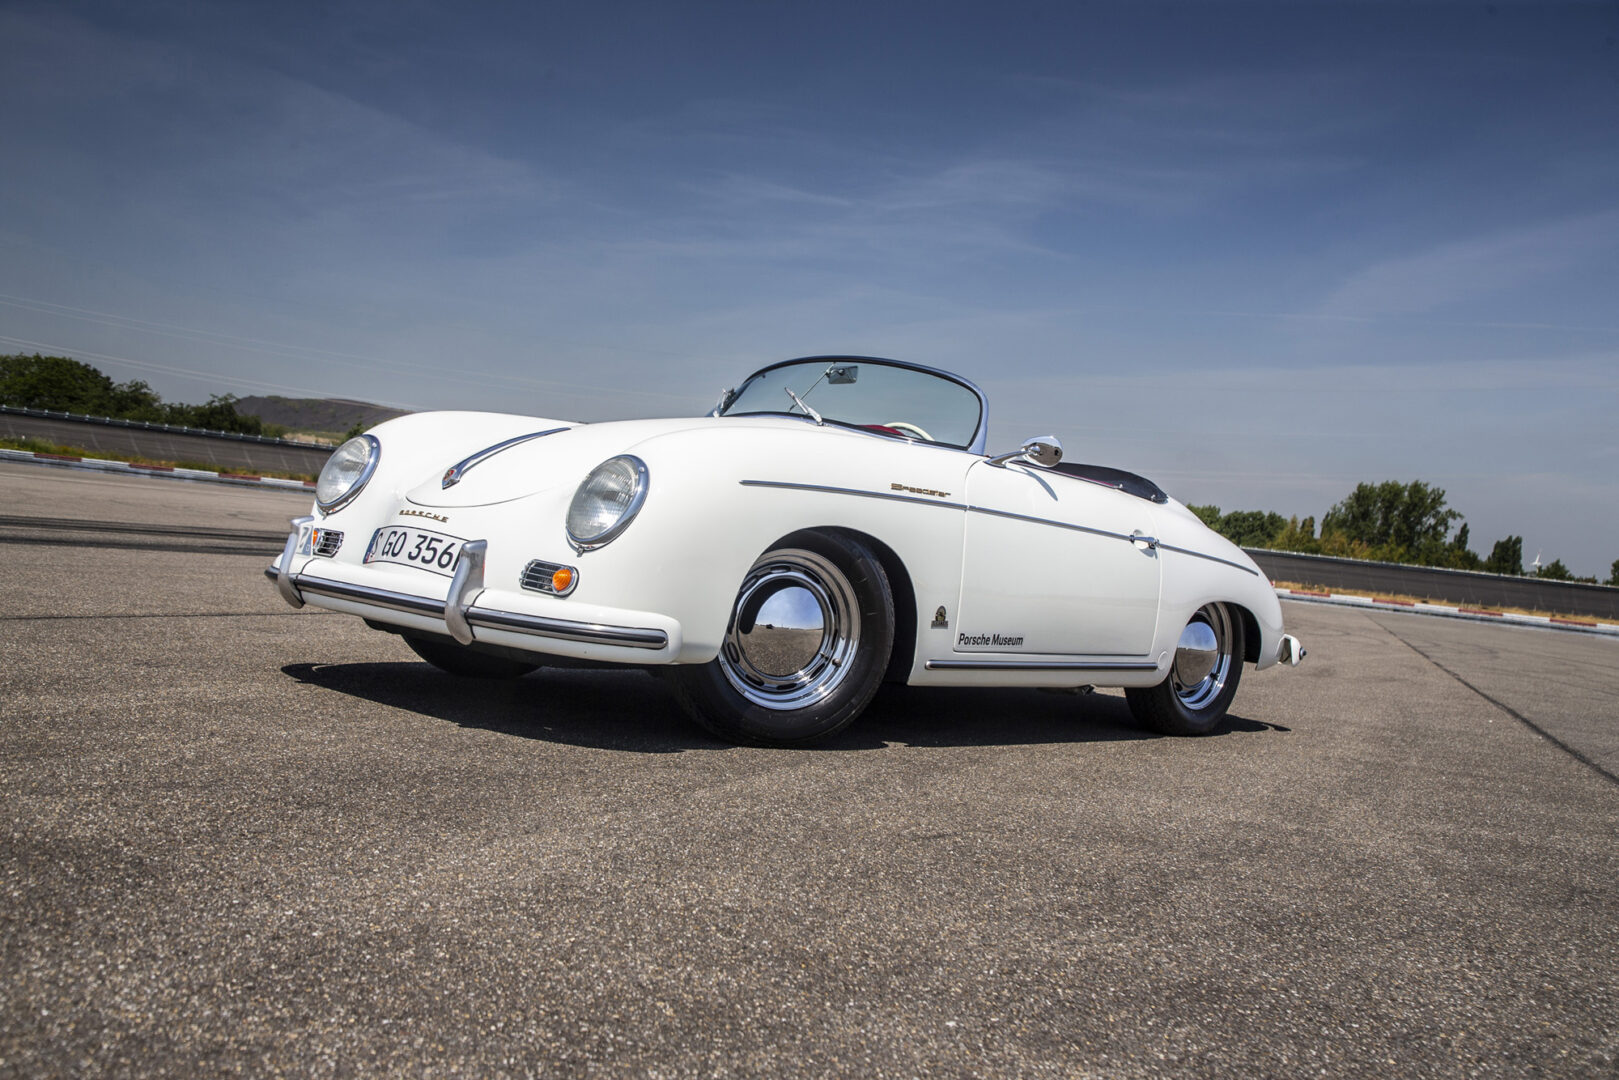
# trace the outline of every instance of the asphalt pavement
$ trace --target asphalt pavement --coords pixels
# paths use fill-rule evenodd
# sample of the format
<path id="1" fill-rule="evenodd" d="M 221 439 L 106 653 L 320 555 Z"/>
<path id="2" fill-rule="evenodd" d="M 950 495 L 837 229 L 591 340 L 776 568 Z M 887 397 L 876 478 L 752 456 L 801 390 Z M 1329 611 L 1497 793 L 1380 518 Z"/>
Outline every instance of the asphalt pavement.
<path id="1" fill-rule="evenodd" d="M 286 607 L 261 575 L 287 518 L 308 506 L 298 495 L 0 465 L 0 1076 L 314 1075 L 735 1077 L 1604 1076 L 1619 1072 L 1619 765 L 1615 738 L 1619 643 L 1542 631 L 1284 603 L 1311 655 L 1297 670 L 1246 671 L 1231 719 L 1207 739 L 1156 738 L 1133 729 L 1118 695 L 903 689 L 885 693 L 845 736 L 821 749 L 784 751 L 723 746 L 688 724 L 662 681 L 639 671 L 542 671 L 516 682 L 466 682 L 440 673 L 355 618 Z M 90 528 L 104 522 L 216 530 L 255 554 L 220 553 L 179 536 Z"/>

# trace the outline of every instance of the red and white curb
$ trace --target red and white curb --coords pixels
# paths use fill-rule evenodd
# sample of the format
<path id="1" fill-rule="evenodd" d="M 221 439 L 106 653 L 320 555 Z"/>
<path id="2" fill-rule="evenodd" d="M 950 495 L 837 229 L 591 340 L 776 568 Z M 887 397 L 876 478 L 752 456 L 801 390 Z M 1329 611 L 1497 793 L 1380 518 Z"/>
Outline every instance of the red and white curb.
<path id="1" fill-rule="evenodd" d="M 1388 610 L 1473 621 L 1511 624 L 1619 637 L 1619 625 L 1602 623 L 1593 619 L 1508 613 L 1462 605 L 1451 605 L 1308 590 L 1275 588 L 1278 598 L 1306 602 Z"/>
<path id="2" fill-rule="evenodd" d="M 18 461 L 50 466 L 85 469 L 109 473 L 165 477 L 235 485 L 275 488 L 284 490 L 307 491 L 314 488 L 314 482 L 261 476 L 248 473 L 223 472 L 166 466 L 134 464 L 114 460 L 24 451 L 0 448 L 0 461 Z"/>

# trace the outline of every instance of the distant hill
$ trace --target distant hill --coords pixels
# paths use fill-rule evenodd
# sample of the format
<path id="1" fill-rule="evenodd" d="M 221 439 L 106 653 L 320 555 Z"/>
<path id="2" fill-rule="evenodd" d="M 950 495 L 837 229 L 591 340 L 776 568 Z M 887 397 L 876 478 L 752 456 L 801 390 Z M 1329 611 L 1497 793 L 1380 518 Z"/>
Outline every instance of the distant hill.
<path id="1" fill-rule="evenodd" d="M 258 417 L 263 423 L 278 425 L 292 432 L 315 435 L 340 436 L 358 423 L 368 428 L 389 419 L 405 414 L 405 411 L 360 401 L 341 399 L 301 399 L 273 395 L 243 397 L 234 404 L 239 413 Z"/>

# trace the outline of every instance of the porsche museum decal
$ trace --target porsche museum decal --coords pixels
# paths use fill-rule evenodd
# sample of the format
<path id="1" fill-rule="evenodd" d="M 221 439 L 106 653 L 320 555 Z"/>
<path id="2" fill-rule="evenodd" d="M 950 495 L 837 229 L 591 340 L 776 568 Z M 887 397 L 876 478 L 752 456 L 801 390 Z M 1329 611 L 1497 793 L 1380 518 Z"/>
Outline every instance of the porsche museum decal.
<path id="1" fill-rule="evenodd" d="M 449 520 L 447 516 L 414 509 L 403 509 L 398 512 L 398 516 L 412 516 L 428 518 L 446 524 Z"/>
<path id="2" fill-rule="evenodd" d="M 1024 635 L 1003 635 L 998 633 L 982 634 L 976 634 L 958 633 L 956 647 L 1021 647 L 1024 642 Z"/>

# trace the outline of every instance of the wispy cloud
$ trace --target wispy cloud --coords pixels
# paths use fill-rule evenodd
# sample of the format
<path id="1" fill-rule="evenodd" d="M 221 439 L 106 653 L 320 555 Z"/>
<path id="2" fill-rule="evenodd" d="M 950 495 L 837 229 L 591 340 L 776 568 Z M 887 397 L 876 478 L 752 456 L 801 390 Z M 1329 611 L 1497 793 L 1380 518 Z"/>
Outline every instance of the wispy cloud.
<path id="1" fill-rule="evenodd" d="M 1353 274 L 1326 297 L 1316 313 L 1333 316 L 1374 316 L 1435 312 L 1458 302 L 1487 298 L 1511 288 L 1575 266 L 1594 256 L 1619 253 L 1619 211 L 1609 211 L 1496 232 L 1451 242 L 1376 263 Z"/>

